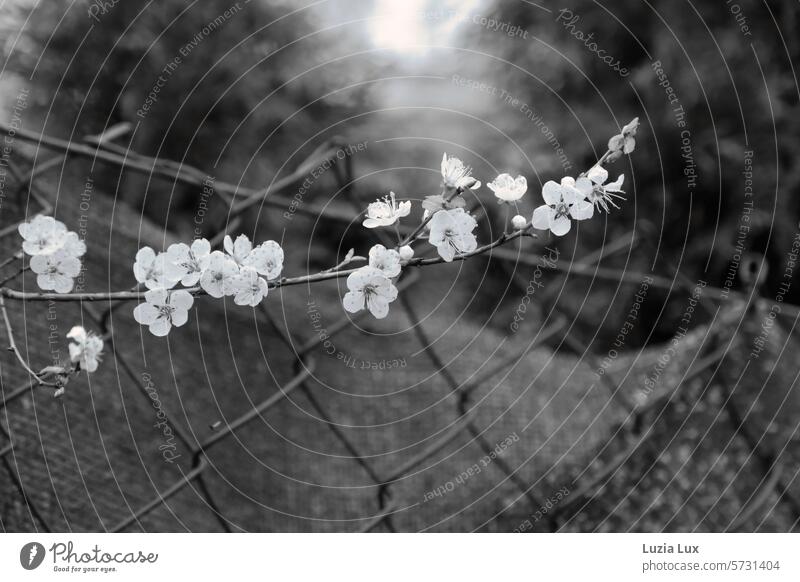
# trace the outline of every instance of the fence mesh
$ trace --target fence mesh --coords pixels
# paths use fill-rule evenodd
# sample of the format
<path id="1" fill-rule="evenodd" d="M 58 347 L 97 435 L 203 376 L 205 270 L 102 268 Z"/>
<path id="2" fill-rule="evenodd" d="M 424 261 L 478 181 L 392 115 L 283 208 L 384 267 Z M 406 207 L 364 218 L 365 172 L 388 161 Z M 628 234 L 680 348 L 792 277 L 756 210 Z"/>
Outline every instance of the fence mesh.
<path id="1" fill-rule="evenodd" d="M 32 362 L 58 360 L 69 321 L 103 331 L 107 344 L 103 372 L 59 400 L 37 387 L 9 354 L 2 357 L 1 486 L 0 518 L 6 531 L 314 530 L 383 531 L 430 529 L 514 530 L 528 522 L 530 531 L 636 529 L 653 519 L 664 529 L 795 531 L 800 517 L 797 486 L 796 422 L 785 417 L 799 405 L 791 357 L 797 313 L 784 318 L 772 362 L 738 366 L 745 322 L 758 320 L 758 297 L 733 302 L 705 301 L 711 322 L 692 331 L 663 386 L 644 403 L 634 401 L 642 374 L 663 349 L 657 344 L 631 366 L 599 376 L 589 372 L 599 361 L 573 331 L 583 315 L 555 305 L 542 327 L 522 342 L 498 346 L 491 336 L 478 351 L 484 358 L 462 372 L 458 346 L 443 345 L 437 327 L 419 316 L 410 293 L 422 278 L 413 272 L 401 280 L 400 306 L 428 375 L 441 384 L 435 395 L 449 408 L 436 407 L 434 429 L 398 455 L 387 457 L 356 424 L 380 426 L 383 419 L 368 406 L 358 408 L 332 398 L 323 381 L 331 359 L 319 349 L 325 340 L 359 341 L 348 316 L 326 325 L 326 334 L 294 335 L 283 305 L 263 304 L 253 317 L 230 312 L 197 320 L 197 345 L 185 349 L 175 342 L 138 354 L 139 330 L 127 314 L 106 303 L 7 303 L 22 356 Z M 99 195 L 93 198 L 87 271 L 91 281 L 116 289 L 129 285 L 128 268 L 118 257 L 133 256 L 140 238 L 140 216 Z M 56 158 L 14 164 L 16 198 L 9 199 L 2 212 L 19 220 L 61 199 L 46 174 L 54 167 L 68 172 L 76 157 L 103 154 L 103 163 L 120 164 L 112 152 L 81 145 L 85 152 L 63 147 Z M 537 395 L 537 406 L 508 425 L 504 421 L 525 392 L 506 388 L 562 354 L 577 372 Z M 636 273 L 601 270 L 601 252 L 577 262 L 553 265 L 567 277 L 605 277 L 625 285 L 641 279 Z M 205 174 L 129 156 L 149 170 L 197 186 Z M 496 444 L 515 431 L 526 431 L 526 448 L 511 455 L 492 454 Z M 354 214 L 339 207 L 310 205 L 304 210 L 322 220 L 351 221 Z M 536 260 L 504 249 L 491 257 L 516 273 Z M 477 479 L 452 480 L 487 455 L 492 460 Z M 341 189 L 352 203 L 352 166 L 337 167 Z M 236 390 L 214 391 L 214 377 L 222 370 L 236 378 Z M 626 234 L 605 246 L 606 255 L 638 244 Z M 674 271 L 664 277 L 669 289 L 688 289 L 693 284 Z M 273 200 L 307 170 L 307 164 L 265 196 Z M 17 252 L 14 229 L 3 229 L 4 257 Z M 255 325 L 257 337 L 243 337 L 235 331 L 246 322 Z M 78 220 L 75 205 L 60 204 L 58 214 Z M 387 371 L 361 376 L 380 386 Z M 218 190 L 232 208 L 238 196 Z M 266 195 L 251 190 L 244 198 L 255 202 Z M 523 293 L 528 281 L 519 275 L 514 280 Z M 60 148 L 39 135 L 38 146 Z M 448 498 L 449 484 L 463 491 Z M 330 156 L 331 149 L 321 148 L 314 156 Z"/>

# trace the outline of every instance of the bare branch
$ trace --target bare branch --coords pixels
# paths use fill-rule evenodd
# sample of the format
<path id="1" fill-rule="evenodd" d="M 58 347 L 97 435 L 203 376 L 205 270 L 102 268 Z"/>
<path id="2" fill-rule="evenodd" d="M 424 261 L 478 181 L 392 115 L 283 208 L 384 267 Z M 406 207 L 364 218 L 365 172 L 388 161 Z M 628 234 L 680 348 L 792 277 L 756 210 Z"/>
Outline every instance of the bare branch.
<path id="1" fill-rule="evenodd" d="M 11 324 L 6 307 L 4 297 L 0 294 L 0 310 L 5 323 L 6 331 L 9 343 L 9 351 L 12 351 L 24 369 L 36 380 L 39 385 L 45 385 L 54 387 L 58 387 L 57 384 L 44 381 L 37 373 L 32 370 L 17 348 Z"/>

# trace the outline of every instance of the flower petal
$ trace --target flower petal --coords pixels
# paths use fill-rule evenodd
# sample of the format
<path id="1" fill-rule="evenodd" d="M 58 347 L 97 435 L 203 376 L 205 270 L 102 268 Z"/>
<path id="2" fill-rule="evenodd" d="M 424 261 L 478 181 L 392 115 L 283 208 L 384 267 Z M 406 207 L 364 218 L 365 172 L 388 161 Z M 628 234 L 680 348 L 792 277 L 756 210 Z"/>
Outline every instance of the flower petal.
<path id="1" fill-rule="evenodd" d="M 133 313 L 134 319 L 139 323 L 143 325 L 150 325 L 157 319 L 160 312 L 155 306 L 149 303 L 141 303 L 134 308 Z"/>
<path id="2" fill-rule="evenodd" d="M 54 290 L 54 286 L 55 284 L 51 277 L 47 274 L 39 274 L 37 277 L 37 284 L 39 288 L 45 291 Z"/>
<path id="3" fill-rule="evenodd" d="M 390 302 L 395 301 L 398 295 L 398 289 L 389 281 L 389 285 L 383 296 Z"/>
<path id="4" fill-rule="evenodd" d="M 188 311 L 184 309 L 176 309 L 172 314 L 171 318 L 173 326 L 179 327 L 185 324 L 188 320 Z"/>
<path id="5" fill-rule="evenodd" d="M 477 249 L 477 241 L 475 236 L 470 233 L 464 233 L 455 239 L 456 244 L 459 250 L 462 254 L 473 252 Z"/>
<path id="6" fill-rule="evenodd" d="M 455 250 L 451 244 L 447 241 L 445 241 L 438 245 L 437 246 L 437 251 L 441 258 L 446 262 L 452 262 L 455 255 Z"/>
<path id="7" fill-rule="evenodd" d="M 532 218 L 532 227 L 539 230 L 548 230 L 550 227 L 550 218 L 553 211 L 548 205 L 542 205 L 535 209 Z"/>
<path id="8" fill-rule="evenodd" d="M 69 293 L 73 289 L 74 281 L 71 277 L 60 274 L 54 274 L 51 279 L 52 281 L 52 289 L 57 293 Z"/>
<path id="9" fill-rule="evenodd" d="M 204 238 L 198 238 L 193 242 L 191 246 L 191 250 L 196 257 L 204 256 L 210 254 L 211 250 L 211 246 L 209 241 Z"/>
<path id="10" fill-rule="evenodd" d="M 605 190 L 611 192 L 622 192 L 621 188 L 624 181 L 624 175 L 620 174 L 615 182 L 610 183 L 605 186 Z"/>
<path id="11" fill-rule="evenodd" d="M 148 246 L 140 248 L 135 257 L 135 262 L 145 265 L 149 265 L 155 259 L 156 255 L 153 249 Z"/>
<path id="12" fill-rule="evenodd" d="M 169 302 L 172 307 L 178 310 L 187 310 L 191 308 L 194 302 L 194 298 L 188 291 L 182 290 L 177 290 L 170 294 Z"/>
<path id="13" fill-rule="evenodd" d="M 595 165 L 587 172 L 586 177 L 589 179 L 595 184 L 601 185 L 604 184 L 608 177 L 608 173 L 606 169 L 599 165 Z"/>
<path id="14" fill-rule="evenodd" d="M 585 177 L 581 177 L 577 179 L 575 189 L 580 193 L 583 198 L 588 198 L 591 196 L 594 189 L 594 184 L 589 178 Z"/>
<path id="15" fill-rule="evenodd" d="M 85 342 L 87 338 L 87 334 L 85 329 L 81 326 L 73 326 L 70 330 L 65 336 L 78 342 Z"/>
<path id="16" fill-rule="evenodd" d="M 224 296 L 222 281 L 214 278 L 215 273 L 211 269 L 207 269 L 200 279 L 200 286 L 210 296 L 216 298 L 220 298 Z"/>
<path id="17" fill-rule="evenodd" d="M 152 334 L 158 337 L 163 337 L 167 335 L 171 329 L 172 325 L 169 319 L 165 317 L 158 317 L 154 322 L 149 325 L 149 329 Z"/>
<path id="18" fill-rule="evenodd" d="M 87 248 L 85 242 L 80 239 L 77 233 L 73 232 L 68 232 L 64 239 L 62 249 L 69 255 L 77 258 L 83 256 L 86 252 Z"/>
<path id="19" fill-rule="evenodd" d="M 253 299 L 253 294 L 249 290 L 245 290 L 238 293 L 234 296 L 234 304 L 241 306 L 251 306 Z"/>
<path id="20" fill-rule="evenodd" d="M 577 202 L 572 206 L 570 208 L 570 215 L 577 220 L 583 220 L 590 219 L 593 215 L 594 208 L 593 203 L 583 200 Z"/>
<path id="21" fill-rule="evenodd" d="M 574 186 L 562 186 L 562 199 L 564 203 L 570 206 L 581 200 L 585 198 L 583 194 Z"/>
<path id="22" fill-rule="evenodd" d="M 365 266 L 355 271 L 348 276 L 347 281 L 347 286 L 350 291 L 362 291 L 365 285 L 367 285 L 375 275 L 377 270 L 369 266 Z"/>
<path id="23" fill-rule="evenodd" d="M 32 271 L 37 274 L 42 274 L 48 269 L 49 265 L 48 257 L 41 255 L 36 255 L 31 257 L 29 264 Z"/>
<path id="24" fill-rule="evenodd" d="M 167 300 L 169 293 L 168 291 L 162 288 L 158 288 L 147 291 L 145 294 L 145 298 L 147 302 L 152 304 L 156 306 L 162 306 L 167 304 Z"/>
<path id="25" fill-rule="evenodd" d="M 542 189 L 542 197 L 548 205 L 553 205 L 557 204 L 561 201 L 562 193 L 562 189 L 559 184 L 551 180 L 545 183 Z"/>
<path id="26" fill-rule="evenodd" d="M 568 233 L 571 227 L 571 221 L 567 217 L 562 215 L 550 221 L 550 229 L 554 235 L 562 236 Z"/>
<path id="27" fill-rule="evenodd" d="M 367 307 L 376 319 L 383 319 L 388 315 L 389 309 L 389 303 L 387 299 L 379 295 L 374 295 L 367 300 Z"/>
<path id="28" fill-rule="evenodd" d="M 60 264 L 60 270 L 63 275 L 73 278 L 79 276 L 81 269 L 81 263 L 79 259 L 71 256 L 67 256 L 69 257 L 64 257 Z"/>
<path id="29" fill-rule="evenodd" d="M 633 152 L 635 148 L 635 139 L 632 137 L 625 137 L 623 151 L 625 154 L 629 154 Z"/>
<path id="30" fill-rule="evenodd" d="M 233 245 L 234 255 L 237 260 L 243 260 L 252 250 L 252 243 L 246 235 L 240 234 L 236 239 Z"/>
<path id="31" fill-rule="evenodd" d="M 349 312 L 356 313 L 364 308 L 364 293 L 358 290 L 352 290 L 345 294 L 343 301 L 343 307 Z"/>

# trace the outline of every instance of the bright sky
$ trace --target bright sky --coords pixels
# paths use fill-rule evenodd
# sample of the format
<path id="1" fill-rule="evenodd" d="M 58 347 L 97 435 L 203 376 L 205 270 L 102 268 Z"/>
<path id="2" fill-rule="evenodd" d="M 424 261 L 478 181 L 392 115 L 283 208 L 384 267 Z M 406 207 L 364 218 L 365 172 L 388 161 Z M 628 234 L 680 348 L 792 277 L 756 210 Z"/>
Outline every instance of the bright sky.
<path id="1" fill-rule="evenodd" d="M 369 24 L 371 37 L 376 46 L 390 48 L 401 53 L 421 54 L 427 51 L 423 45 L 437 45 L 448 44 L 451 36 L 461 21 L 468 17 L 484 1 L 480 0 L 375 0 L 375 7 Z"/>

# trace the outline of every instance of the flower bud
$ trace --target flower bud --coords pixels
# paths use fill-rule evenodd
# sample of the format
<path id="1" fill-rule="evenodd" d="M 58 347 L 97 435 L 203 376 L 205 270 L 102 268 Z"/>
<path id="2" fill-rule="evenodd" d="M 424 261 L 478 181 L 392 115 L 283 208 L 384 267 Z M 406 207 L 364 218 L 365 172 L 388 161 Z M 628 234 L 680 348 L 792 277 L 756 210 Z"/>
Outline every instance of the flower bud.
<path id="1" fill-rule="evenodd" d="M 639 126 L 639 120 L 636 116 L 632 121 L 625 125 L 622 130 L 622 134 L 626 136 L 635 136 Z"/>
<path id="2" fill-rule="evenodd" d="M 512 225 L 515 230 L 521 230 L 525 228 L 527 224 L 527 220 L 521 215 L 515 215 L 511 221 Z"/>
<path id="3" fill-rule="evenodd" d="M 624 143 L 624 136 L 621 134 L 617 134 L 610 138 L 608 144 L 608 149 L 614 152 L 621 151 L 623 147 Z"/>
<path id="4" fill-rule="evenodd" d="M 401 259 L 406 261 L 411 259 L 414 255 L 414 251 L 410 245 L 405 245 L 399 248 L 399 254 Z"/>

